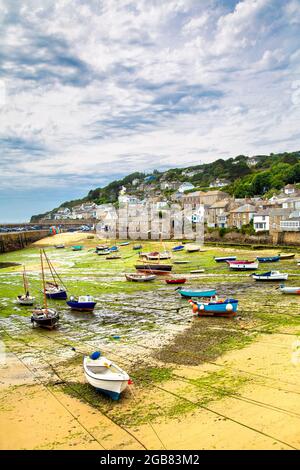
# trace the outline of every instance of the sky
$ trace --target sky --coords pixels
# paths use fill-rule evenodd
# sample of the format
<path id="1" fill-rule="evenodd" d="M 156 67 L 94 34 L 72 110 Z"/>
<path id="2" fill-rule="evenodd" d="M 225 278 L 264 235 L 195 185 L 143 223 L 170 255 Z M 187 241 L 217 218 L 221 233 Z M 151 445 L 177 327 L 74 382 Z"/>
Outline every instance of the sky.
<path id="1" fill-rule="evenodd" d="M 28 220 L 31 215 L 49 210 L 66 200 L 81 198 L 90 190 L 134 171 L 149 171 L 208 162 L 241 154 L 251 155 L 300 150 L 300 0 L 0 0 L 0 222 L 16 222 Z"/>

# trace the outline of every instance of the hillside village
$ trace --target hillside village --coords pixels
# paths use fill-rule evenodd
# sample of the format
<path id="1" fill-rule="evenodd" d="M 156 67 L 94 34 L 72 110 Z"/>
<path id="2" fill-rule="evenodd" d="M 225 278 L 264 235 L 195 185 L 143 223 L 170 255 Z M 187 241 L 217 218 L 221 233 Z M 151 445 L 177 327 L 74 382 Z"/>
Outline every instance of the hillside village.
<path id="1" fill-rule="evenodd" d="M 270 172 L 268 168 L 269 156 L 247 158 L 242 156 L 225 161 L 224 160 L 185 169 L 175 169 L 160 173 L 156 171 L 146 176 L 140 173 L 132 174 L 120 181 L 113 182 L 104 189 L 100 188 L 89 193 L 87 198 L 77 203 L 72 201 L 47 214 L 39 216 L 38 220 L 53 220 L 56 224 L 65 219 L 87 221 L 93 224 L 108 225 L 112 210 L 118 207 L 153 207 L 162 213 L 175 203 L 182 207 L 189 205 L 196 211 L 196 206 L 204 205 L 204 218 L 206 231 L 219 230 L 221 234 L 232 230 L 250 234 L 269 234 L 275 241 L 286 232 L 290 234 L 288 238 L 300 242 L 300 188 L 298 183 L 299 159 L 299 152 L 291 154 L 286 154 L 271 157 L 277 164 L 271 168 L 271 178 L 276 177 L 276 184 L 272 181 L 268 186 L 266 182 Z M 240 192 L 241 185 L 251 189 L 248 182 L 252 178 L 253 187 L 259 181 L 263 181 L 265 193 L 251 196 L 239 197 L 235 193 L 235 189 Z M 242 178 L 237 178 L 227 173 L 221 169 L 221 162 L 230 167 L 236 166 Z M 281 184 L 292 179 L 296 179 L 295 183 Z M 205 187 L 198 187 L 201 182 L 206 183 Z M 283 179 L 277 178 L 277 169 Z M 196 212 L 194 222 L 197 222 Z M 284 171 L 288 177 L 284 178 Z"/>

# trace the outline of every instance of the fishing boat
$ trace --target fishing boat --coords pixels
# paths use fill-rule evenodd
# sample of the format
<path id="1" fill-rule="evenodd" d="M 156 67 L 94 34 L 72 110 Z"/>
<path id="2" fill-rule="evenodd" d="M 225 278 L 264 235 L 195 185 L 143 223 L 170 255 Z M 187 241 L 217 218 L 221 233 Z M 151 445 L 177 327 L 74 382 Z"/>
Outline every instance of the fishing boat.
<path id="1" fill-rule="evenodd" d="M 112 260 L 121 259 L 121 256 L 119 255 L 115 255 L 111 254 L 107 256 L 106 257 L 107 260 Z"/>
<path id="2" fill-rule="evenodd" d="M 269 272 L 258 274 L 253 274 L 251 275 L 255 281 L 284 281 L 288 279 L 288 274 L 286 273 L 281 273 L 278 271 L 269 271 Z"/>
<path id="3" fill-rule="evenodd" d="M 174 252 L 176 252 L 184 250 L 185 246 L 183 245 L 179 245 L 172 248 L 173 253 Z"/>
<path id="4" fill-rule="evenodd" d="M 280 261 L 280 256 L 273 256 L 269 257 L 259 257 L 255 258 L 261 263 L 265 263 L 276 262 Z"/>
<path id="5" fill-rule="evenodd" d="M 238 308 L 238 300 L 229 298 L 227 299 L 218 299 L 216 296 L 211 298 L 209 302 L 195 302 L 191 300 L 189 301 L 192 305 L 193 313 L 201 317 L 202 316 L 213 316 L 230 317 L 235 316 Z"/>
<path id="6" fill-rule="evenodd" d="M 124 391 L 130 382 L 129 375 L 116 364 L 105 357 L 99 352 L 95 352 L 89 356 L 84 357 L 83 364 L 85 377 L 89 384 L 99 391 L 109 396 L 114 400 L 118 400 L 120 398 L 120 394 Z"/>
<path id="7" fill-rule="evenodd" d="M 134 245 L 133 248 L 133 250 L 138 250 L 142 249 L 142 245 Z"/>
<path id="8" fill-rule="evenodd" d="M 286 260 L 291 259 L 295 257 L 295 253 L 279 253 L 278 255 L 280 258 L 280 260 Z"/>
<path id="9" fill-rule="evenodd" d="M 111 253 L 110 250 L 106 249 L 107 250 L 97 251 L 95 252 L 100 256 L 109 255 Z"/>
<path id="10" fill-rule="evenodd" d="M 59 315 L 56 310 L 52 308 L 48 308 L 47 301 L 46 290 L 46 286 L 44 272 L 43 254 L 44 250 L 40 250 L 41 268 L 42 273 L 43 295 L 44 304 L 43 307 L 37 308 L 32 311 L 31 320 L 34 327 L 36 325 L 42 328 L 53 329 L 57 324 L 59 320 Z"/>
<path id="11" fill-rule="evenodd" d="M 66 302 L 68 306 L 70 306 L 72 310 L 85 311 L 93 311 L 96 305 L 96 303 L 93 297 L 89 295 L 85 295 L 87 296 L 79 296 L 77 300 L 74 296 L 69 297 L 71 298 Z"/>
<path id="12" fill-rule="evenodd" d="M 42 253 L 45 259 L 49 269 L 52 277 L 52 281 L 46 281 L 45 284 L 45 289 L 46 297 L 51 299 L 60 300 L 66 300 L 67 298 L 67 290 L 62 280 L 56 271 L 53 265 L 47 255 L 45 251 L 46 250 L 42 250 Z"/>
<path id="13" fill-rule="evenodd" d="M 216 257 L 214 258 L 215 262 L 221 263 L 220 262 L 234 261 L 238 258 L 235 256 L 229 256 L 225 257 Z"/>
<path id="14" fill-rule="evenodd" d="M 57 244 L 59 245 L 55 245 L 53 246 L 57 249 L 61 249 L 65 248 L 65 245 L 63 244 Z"/>
<path id="15" fill-rule="evenodd" d="M 280 285 L 279 290 L 284 294 L 300 295 L 300 287 L 292 287 L 294 286 L 287 287 L 283 285 Z"/>
<path id="16" fill-rule="evenodd" d="M 198 297 L 211 297 L 216 295 L 216 290 L 213 289 L 209 290 L 197 290 L 199 291 L 193 290 L 185 290 L 180 288 L 176 288 L 177 292 L 183 297 L 189 298 Z"/>
<path id="17" fill-rule="evenodd" d="M 74 245 L 73 247 L 72 245 L 72 250 L 75 251 L 80 251 L 84 248 L 83 247 L 82 245 Z"/>
<path id="18" fill-rule="evenodd" d="M 191 244 L 187 244 L 186 246 L 185 244 L 185 249 L 190 253 L 195 252 L 199 252 L 201 247 L 199 245 Z"/>
<path id="19" fill-rule="evenodd" d="M 172 270 L 172 265 L 155 263 L 157 264 L 151 264 L 145 263 L 147 264 L 139 264 L 135 265 L 135 267 L 137 271 L 146 273 L 163 275 L 165 274 L 169 274 Z"/>
<path id="20" fill-rule="evenodd" d="M 156 279 L 156 275 L 155 274 L 147 275 L 135 273 L 131 274 L 125 274 L 125 276 L 128 281 L 137 282 L 143 282 L 152 281 Z"/>
<path id="21" fill-rule="evenodd" d="M 254 262 L 256 261 L 239 260 L 236 261 L 227 261 L 227 265 L 228 264 L 230 269 L 240 271 L 254 270 L 258 269 L 258 265 L 259 265 L 258 261 Z"/>
<path id="22" fill-rule="evenodd" d="M 17 296 L 17 300 L 20 305 L 28 306 L 32 306 L 34 304 L 35 298 L 36 297 L 31 296 L 29 290 L 29 286 L 25 268 L 25 265 L 23 268 L 23 280 L 24 294 L 20 295 Z"/>
<path id="23" fill-rule="evenodd" d="M 167 279 L 164 281 L 168 284 L 184 284 L 186 282 L 186 278 L 174 278 L 172 279 Z"/>

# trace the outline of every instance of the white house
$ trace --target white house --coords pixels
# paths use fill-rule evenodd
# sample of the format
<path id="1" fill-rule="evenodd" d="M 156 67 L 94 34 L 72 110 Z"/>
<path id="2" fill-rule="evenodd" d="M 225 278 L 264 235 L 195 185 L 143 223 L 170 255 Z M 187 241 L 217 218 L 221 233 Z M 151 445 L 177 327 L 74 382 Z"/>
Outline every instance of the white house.
<path id="1" fill-rule="evenodd" d="M 189 191 L 193 189 L 194 189 L 194 185 L 192 183 L 188 182 L 184 182 L 179 186 L 178 190 L 180 193 L 184 193 L 185 191 Z"/>
<path id="2" fill-rule="evenodd" d="M 287 185 L 283 188 L 283 192 L 287 195 L 294 195 L 296 193 L 296 189 L 295 185 L 289 184 Z"/>
<path id="3" fill-rule="evenodd" d="M 265 231 L 269 231 L 270 221 L 269 211 L 260 211 L 253 215 L 253 225 L 255 232 Z"/>

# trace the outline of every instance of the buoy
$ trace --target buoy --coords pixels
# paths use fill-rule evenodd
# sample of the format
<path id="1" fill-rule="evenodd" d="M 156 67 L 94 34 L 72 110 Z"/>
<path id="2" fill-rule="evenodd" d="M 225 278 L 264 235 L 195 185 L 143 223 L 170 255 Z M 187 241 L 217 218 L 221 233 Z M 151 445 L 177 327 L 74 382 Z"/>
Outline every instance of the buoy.
<path id="1" fill-rule="evenodd" d="M 202 303 L 199 308 L 200 308 L 201 311 L 203 311 L 205 307 L 204 306 Z"/>
<path id="2" fill-rule="evenodd" d="M 90 355 L 91 360 L 92 359 L 93 360 L 97 360 L 101 355 L 102 354 L 98 351 L 96 351 L 94 352 Z"/>
<path id="3" fill-rule="evenodd" d="M 197 312 L 198 310 L 198 305 L 194 303 L 192 307 L 193 312 Z"/>
<path id="4" fill-rule="evenodd" d="M 232 303 L 231 305 L 230 303 L 226 305 L 226 311 L 231 312 L 233 309 Z"/>

